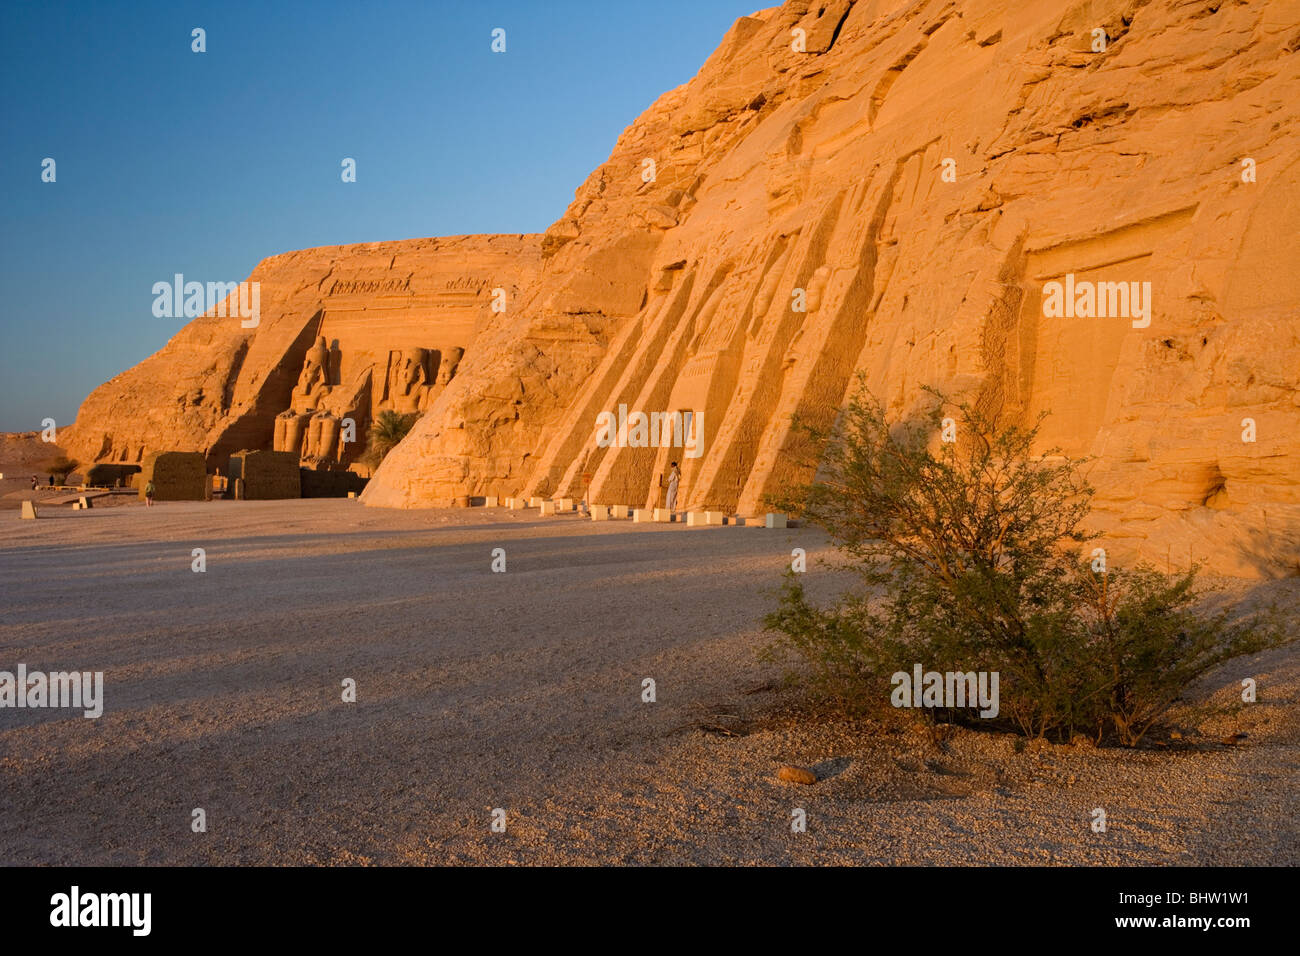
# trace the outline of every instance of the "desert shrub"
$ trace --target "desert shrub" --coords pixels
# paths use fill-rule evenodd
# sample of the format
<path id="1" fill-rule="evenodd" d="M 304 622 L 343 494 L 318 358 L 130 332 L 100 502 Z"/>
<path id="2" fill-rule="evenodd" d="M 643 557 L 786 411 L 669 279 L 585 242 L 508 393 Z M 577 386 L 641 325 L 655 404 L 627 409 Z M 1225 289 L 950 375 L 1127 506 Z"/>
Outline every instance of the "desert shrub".
<path id="1" fill-rule="evenodd" d="M 1283 642 L 1269 615 L 1202 614 L 1195 566 L 1172 576 L 1147 567 L 1107 568 L 1101 550 L 1084 551 L 1091 536 L 1082 530 L 1093 491 L 1082 475 L 1082 461 L 1033 450 L 1042 419 L 1026 427 L 1003 423 L 966 403 L 951 402 L 935 391 L 929 409 L 907 422 L 891 422 L 879 402 L 862 387 L 829 432 L 804 429 L 824 454 L 813 481 L 771 503 L 824 529 L 842 554 L 855 584 L 826 608 L 808 599 L 800 575 L 788 572 L 777 606 L 764 621 L 778 636 L 775 648 L 795 651 L 819 685 L 852 701 L 889 701 L 892 675 L 921 663 L 926 671 L 999 672 L 1000 722 L 1028 735 L 1067 739 L 1077 733 L 1134 746 L 1163 717 L 1191 681 L 1228 659 Z M 975 720 L 973 711 L 939 712 L 949 720 Z M 957 440 L 940 441 L 945 418 Z"/>
<path id="2" fill-rule="evenodd" d="M 45 469 L 48 474 L 53 475 L 59 484 L 66 483 L 67 478 L 79 465 L 78 461 L 63 454 L 46 462 Z"/>
<path id="3" fill-rule="evenodd" d="M 373 467 L 377 467 L 391 450 L 404 439 L 421 415 L 417 413 L 403 415 L 392 410 L 385 410 L 380 412 L 369 428 L 367 448 L 362 460 Z"/>

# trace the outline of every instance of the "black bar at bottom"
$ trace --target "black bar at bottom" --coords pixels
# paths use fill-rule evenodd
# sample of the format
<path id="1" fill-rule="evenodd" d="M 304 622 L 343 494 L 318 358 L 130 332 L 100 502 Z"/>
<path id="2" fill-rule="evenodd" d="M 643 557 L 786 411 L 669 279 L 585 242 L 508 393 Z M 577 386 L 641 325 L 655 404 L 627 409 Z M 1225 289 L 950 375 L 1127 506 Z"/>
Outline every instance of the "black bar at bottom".
<path id="1" fill-rule="evenodd" d="M 610 869 L 186 868 L 11 868 L 0 871 L 0 910 L 6 946 L 30 939 L 121 940 L 124 944 L 271 941 L 372 944 L 422 929 L 431 944 L 448 932 L 495 943 L 500 932 L 531 935 L 536 945 L 563 946 L 600 931 L 610 946 L 698 945 L 706 939 L 775 941 L 788 937 L 818 948 L 843 932 L 865 944 L 903 936 L 942 945 L 1100 939 L 1184 942 L 1193 935 L 1227 945 L 1278 933 L 1293 921 L 1284 899 L 1293 871 L 1267 868 L 1064 868 Z"/>

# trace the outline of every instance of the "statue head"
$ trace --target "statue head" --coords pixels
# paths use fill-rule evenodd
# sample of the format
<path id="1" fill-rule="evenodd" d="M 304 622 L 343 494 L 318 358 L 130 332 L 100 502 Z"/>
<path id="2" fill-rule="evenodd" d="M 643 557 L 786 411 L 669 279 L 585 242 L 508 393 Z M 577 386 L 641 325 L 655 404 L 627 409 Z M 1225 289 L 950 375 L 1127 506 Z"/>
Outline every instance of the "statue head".
<path id="1" fill-rule="evenodd" d="M 463 348 L 452 348 L 443 351 L 438 371 L 437 383 L 441 385 L 447 384 L 453 375 L 464 352 Z"/>
<path id="2" fill-rule="evenodd" d="M 307 352 L 307 362 L 324 368 L 328 360 L 329 352 L 324 336 L 318 336 L 315 345 Z"/>

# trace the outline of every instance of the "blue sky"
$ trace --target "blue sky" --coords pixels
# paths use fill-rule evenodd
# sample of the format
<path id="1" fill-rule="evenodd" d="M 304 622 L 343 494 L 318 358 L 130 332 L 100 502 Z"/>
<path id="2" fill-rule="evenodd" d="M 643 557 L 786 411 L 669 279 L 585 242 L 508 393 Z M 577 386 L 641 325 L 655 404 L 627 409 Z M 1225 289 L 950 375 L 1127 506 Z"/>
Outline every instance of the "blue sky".
<path id="1" fill-rule="evenodd" d="M 661 93 L 691 78 L 736 19 L 764 5 L 751 0 L 534 0 L 523 2 L 301 3 L 6 3 L 0 18 L 0 431 L 36 429 L 47 416 L 68 424 L 88 391 L 161 348 L 186 320 L 153 317 L 151 286 L 179 272 L 206 281 L 241 280 L 266 255 L 313 246 L 455 234 L 541 231 L 560 215 L 587 174 L 606 159 L 619 133 Z M 342 158 L 357 159 L 357 183 L 340 182 Z M 491 52 L 491 30 L 506 29 L 506 53 Z M 207 53 L 191 52 L 194 27 L 206 29 Z M 57 182 L 41 182 L 41 163 L 55 158 Z"/>

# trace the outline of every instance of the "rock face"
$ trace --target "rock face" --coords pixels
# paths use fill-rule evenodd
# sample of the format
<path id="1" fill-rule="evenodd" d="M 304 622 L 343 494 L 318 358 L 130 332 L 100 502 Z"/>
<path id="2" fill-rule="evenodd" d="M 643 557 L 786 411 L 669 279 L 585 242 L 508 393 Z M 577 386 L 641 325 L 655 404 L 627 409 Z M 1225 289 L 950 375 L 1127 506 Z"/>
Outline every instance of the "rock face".
<path id="1" fill-rule="evenodd" d="M 508 298 L 535 275 L 540 261 L 541 236 L 473 236 L 317 248 L 275 256 L 261 262 L 248 279 L 260 287 L 260 315 L 256 327 L 243 328 L 240 317 L 209 314 L 191 321 L 159 353 L 95 390 L 83 404 L 75 424 L 62 431 L 63 442 L 83 461 L 142 462 L 148 452 L 162 450 L 203 451 L 210 469 L 226 467 L 230 454 L 242 449 L 292 451 L 314 463 L 348 462 L 362 449 L 369 420 L 384 408 L 406 413 L 420 411 L 450 381 L 465 349 L 471 346 L 491 307 L 492 290 L 500 288 Z M 355 441 L 342 443 L 344 417 L 354 421 Z"/>
<path id="2" fill-rule="evenodd" d="M 593 502 L 661 507 L 670 460 L 683 467 L 677 509 L 761 513 L 765 495 L 808 476 L 808 454 L 790 417 L 827 426 L 860 373 L 894 413 L 906 416 L 930 384 L 1025 422 L 1049 411 L 1043 445 L 1095 456 L 1096 522 L 1130 552 L 1183 564 L 1190 554 L 1226 571 L 1278 574 L 1300 570 L 1300 324 L 1300 9 L 1291 1 L 1094 0 L 1070 5 L 1054 0 L 797 0 L 739 19 L 693 81 L 660 97 L 625 133 L 545 237 L 514 240 L 524 260 L 503 313 L 486 312 L 453 380 L 423 402 L 424 416 L 381 466 L 362 497 L 371 506 L 443 505 L 467 495 L 584 497 Z M 105 439 L 120 379 L 95 392 L 81 413 L 74 453 L 133 454 L 147 436 L 169 428 L 205 448 L 222 447 L 224 429 L 262 433 L 286 402 L 314 334 L 311 317 L 342 248 L 278 256 L 309 260 L 276 301 L 283 314 L 254 362 L 252 339 L 196 322 L 167 347 L 187 359 L 186 389 L 156 413 L 141 407 L 129 437 Z M 668 424 L 670 447 L 644 447 L 637 413 L 679 416 L 681 441 Z M 224 389 L 231 411 L 212 417 Z"/>

